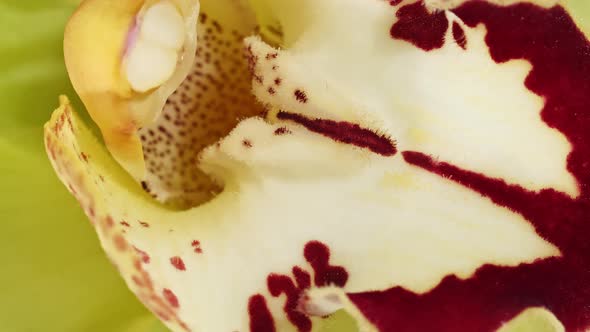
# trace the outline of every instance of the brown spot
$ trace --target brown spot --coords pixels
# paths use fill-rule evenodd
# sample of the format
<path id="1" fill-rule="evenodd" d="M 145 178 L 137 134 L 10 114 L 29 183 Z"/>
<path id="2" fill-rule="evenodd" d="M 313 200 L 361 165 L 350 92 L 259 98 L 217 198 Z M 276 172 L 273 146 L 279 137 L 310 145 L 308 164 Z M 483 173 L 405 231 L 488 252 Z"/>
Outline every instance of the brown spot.
<path id="1" fill-rule="evenodd" d="M 308 100 L 307 96 L 305 92 L 299 89 L 298 89 L 294 91 L 294 95 L 297 101 L 298 101 L 301 103 L 307 103 L 308 101 Z"/>
<path id="2" fill-rule="evenodd" d="M 248 148 L 254 147 L 253 146 L 252 142 L 248 139 L 244 139 L 242 142 L 243 146 L 247 147 Z"/>
<path id="3" fill-rule="evenodd" d="M 283 135 L 290 134 L 292 133 L 288 128 L 284 127 L 279 127 L 281 128 L 277 128 L 274 132 L 274 134 L 278 136 Z"/>

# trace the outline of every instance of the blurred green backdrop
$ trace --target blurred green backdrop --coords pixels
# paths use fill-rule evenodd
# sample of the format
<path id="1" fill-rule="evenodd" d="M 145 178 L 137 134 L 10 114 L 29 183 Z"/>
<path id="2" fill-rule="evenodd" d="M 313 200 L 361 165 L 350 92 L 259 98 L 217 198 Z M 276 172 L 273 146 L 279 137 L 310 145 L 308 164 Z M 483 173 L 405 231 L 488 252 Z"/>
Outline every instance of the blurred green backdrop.
<path id="1" fill-rule="evenodd" d="M 49 332 L 153 332 L 166 330 L 135 299 L 126 288 L 113 267 L 107 262 L 94 233 L 78 205 L 57 180 L 45 156 L 42 140 L 42 126 L 57 104 L 57 96 L 62 93 L 75 96 L 68 82 L 62 57 L 61 42 L 65 22 L 76 6 L 78 0 L 0 0 L 0 249 L 0 332 L 44 331 Z M 569 6 L 575 7 L 574 14 L 584 26 L 590 13 L 590 0 L 570 0 Z"/>

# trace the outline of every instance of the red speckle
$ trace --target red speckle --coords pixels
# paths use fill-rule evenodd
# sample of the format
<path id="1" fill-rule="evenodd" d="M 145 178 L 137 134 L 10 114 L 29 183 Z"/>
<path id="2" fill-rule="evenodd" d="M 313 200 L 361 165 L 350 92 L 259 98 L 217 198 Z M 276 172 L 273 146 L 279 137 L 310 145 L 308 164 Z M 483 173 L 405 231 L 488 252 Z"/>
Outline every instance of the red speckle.
<path id="1" fill-rule="evenodd" d="M 306 93 L 303 91 L 298 89 L 294 91 L 294 95 L 297 101 L 298 101 L 301 103 L 307 103 L 308 101 L 308 99 Z"/>
<path id="2" fill-rule="evenodd" d="M 439 48 L 444 45 L 444 37 L 448 27 L 448 22 L 444 10 L 433 14 L 429 13 L 422 1 L 401 7 L 397 12 L 398 21 L 391 28 L 390 33 L 393 38 L 407 41 L 422 49 L 427 51 Z"/>
<path id="3" fill-rule="evenodd" d="M 142 221 L 138 221 L 138 222 L 141 226 L 145 228 L 149 228 L 150 226 L 150 224 L 146 222 Z"/>
<path id="4" fill-rule="evenodd" d="M 150 262 L 150 257 L 146 252 L 141 250 L 134 246 L 135 251 L 137 252 L 140 257 L 141 261 L 146 264 L 149 264 Z"/>
<path id="5" fill-rule="evenodd" d="M 262 295 L 258 294 L 250 297 L 248 305 L 248 311 L 250 319 L 250 332 L 276 332 L 275 324 L 274 320 L 267 305 L 266 300 Z"/>
<path id="6" fill-rule="evenodd" d="M 161 321 L 167 322 L 171 320 L 171 317 L 167 314 L 163 312 L 159 311 L 155 311 L 154 314 L 159 317 Z"/>
<path id="7" fill-rule="evenodd" d="M 177 296 L 169 289 L 163 289 L 163 295 L 167 302 L 174 308 L 179 308 L 180 306 Z"/>
<path id="8" fill-rule="evenodd" d="M 268 60 L 275 59 L 278 57 L 278 53 L 270 53 L 266 55 L 266 59 Z"/>
<path id="9" fill-rule="evenodd" d="M 452 31 L 453 37 L 456 42 L 461 48 L 466 49 L 467 45 L 467 41 L 465 33 L 463 29 L 457 22 L 453 22 Z"/>
<path id="10" fill-rule="evenodd" d="M 140 277 L 136 276 L 132 276 L 132 281 L 139 287 L 143 288 L 145 286 L 142 281 Z"/>
<path id="11" fill-rule="evenodd" d="M 282 82 L 282 79 L 280 78 L 276 78 L 274 81 L 275 85 L 280 86 Z"/>
<path id="12" fill-rule="evenodd" d="M 277 128 L 274 132 L 274 134 L 278 136 L 283 135 L 290 134 L 292 133 L 288 128 L 284 127 L 279 127 L 281 128 Z"/>
<path id="13" fill-rule="evenodd" d="M 391 6 L 395 6 L 399 5 L 402 1 L 403 0 L 390 0 L 390 4 Z"/>
<path id="14" fill-rule="evenodd" d="M 385 156 L 392 156 L 396 154 L 397 150 L 395 142 L 383 135 L 379 135 L 368 129 L 361 127 L 357 124 L 320 119 L 310 119 L 298 114 L 285 112 L 282 111 L 277 114 L 277 118 L 284 120 L 290 120 L 296 122 L 305 127 L 309 130 L 323 135 L 332 139 L 338 142 L 354 145 L 362 148 L 366 148 L 378 154 Z"/>
<path id="15" fill-rule="evenodd" d="M 87 210 L 87 213 L 91 220 L 92 219 L 95 217 L 95 211 L 94 207 L 90 206 L 89 206 Z"/>
<path id="16" fill-rule="evenodd" d="M 276 90 L 272 87 L 269 87 L 268 89 L 268 93 L 272 95 L 276 94 Z"/>
<path id="17" fill-rule="evenodd" d="M 244 139 L 242 142 L 243 146 L 249 148 L 253 147 L 253 145 L 251 141 L 247 139 Z"/>
<path id="18" fill-rule="evenodd" d="M 107 216 L 105 220 L 105 223 L 108 228 L 112 228 L 113 227 L 115 223 L 113 218 L 111 216 Z"/>
<path id="19" fill-rule="evenodd" d="M 192 240 L 191 246 L 193 247 L 194 251 L 194 252 L 199 254 L 203 253 L 203 250 L 202 250 L 200 241 L 196 240 L 194 240 L 193 242 Z"/>
<path id="20" fill-rule="evenodd" d="M 128 228 L 130 227 L 130 224 L 129 223 L 125 221 L 121 221 L 120 224 L 121 225 Z"/>
<path id="21" fill-rule="evenodd" d="M 128 246 L 128 244 L 124 237 L 118 234 L 114 236 L 113 237 L 113 242 L 115 246 L 116 249 L 122 252 L 127 250 Z"/>
<path id="22" fill-rule="evenodd" d="M 175 256 L 170 258 L 170 262 L 177 270 L 181 271 L 185 271 L 186 269 L 185 263 L 184 262 L 181 257 L 177 256 Z"/>
<path id="23" fill-rule="evenodd" d="M 304 252 L 304 256 L 314 270 L 314 281 L 316 286 L 327 286 L 331 285 L 335 286 L 342 287 L 348 282 L 348 273 L 342 266 L 333 266 L 329 264 L 330 256 L 330 249 L 324 244 L 317 241 L 310 241 L 305 247 Z"/>

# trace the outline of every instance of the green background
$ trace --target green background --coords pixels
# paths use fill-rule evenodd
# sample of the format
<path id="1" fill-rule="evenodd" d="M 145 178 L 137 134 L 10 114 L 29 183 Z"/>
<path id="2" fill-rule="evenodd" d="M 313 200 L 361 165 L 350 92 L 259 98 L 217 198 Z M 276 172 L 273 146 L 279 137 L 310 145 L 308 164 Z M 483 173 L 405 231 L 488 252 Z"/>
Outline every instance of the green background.
<path id="1" fill-rule="evenodd" d="M 76 202 L 57 180 L 45 156 L 42 142 L 42 126 L 57 105 L 57 95 L 64 93 L 74 96 L 66 75 L 61 47 L 62 36 L 65 22 L 76 6 L 76 0 L 0 0 L 0 263 L 0 332 L 46 331 L 51 332 L 135 332 L 166 331 L 136 300 L 126 288 L 115 270 L 106 260 L 92 228 Z M 574 14 L 579 18 L 590 12 L 590 0 L 575 0 L 570 3 L 576 7 Z"/>

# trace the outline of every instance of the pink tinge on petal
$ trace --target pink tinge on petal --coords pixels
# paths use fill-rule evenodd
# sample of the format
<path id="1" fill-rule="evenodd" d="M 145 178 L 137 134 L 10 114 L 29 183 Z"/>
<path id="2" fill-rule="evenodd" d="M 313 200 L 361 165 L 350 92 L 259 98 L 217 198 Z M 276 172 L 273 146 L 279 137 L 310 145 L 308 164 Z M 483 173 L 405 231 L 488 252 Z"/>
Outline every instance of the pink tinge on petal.
<path id="1" fill-rule="evenodd" d="M 135 44 L 139 36 L 140 30 L 140 23 L 137 17 L 135 17 L 133 21 L 132 25 L 129 29 L 125 43 L 125 47 L 122 55 L 120 56 L 124 57 Z"/>
<path id="2" fill-rule="evenodd" d="M 494 60 L 499 63 L 514 59 L 526 59 L 533 67 L 525 82 L 528 89 L 546 99 L 541 116 L 548 126 L 557 129 L 567 137 L 573 148 L 568 160 L 568 169 L 576 178 L 580 186 L 581 195 L 575 199 L 551 189 L 532 192 L 496 179 L 449 164 L 417 151 L 402 152 L 404 160 L 410 164 L 452 180 L 490 199 L 496 204 L 521 214 L 534 226 L 538 234 L 558 247 L 563 257 L 546 259 L 512 268 L 488 265 L 481 267 L 470 279 L 462 280 L 454 276 L 446 277 L 436 288 L 425 294 L 416 294 L 399 287 L 383 291 L 349 294 L 350 299 L 380 331 L 437 331 L 446 332 L 469 331 L 493 331 L 528 307 L 546 307 L 557 317 L 568 331 L 583 331 L 590 327 L 590 247 L 588 239 L 590 230 L 590 102 L 590 44 L 563 8 L 558 6 L 548 9 L 529 4 L 524 4 L 502 7 L 479 1 L 471 1 L 452 11 L 471 28 L 482 23 L 487 27 L 486 43 Z M 406 40 L 426 50 L 438 49 L 442 24 L 436 14 L 426 16 L 422 3 L 407 6 L 397 15 L 418 18 L 419 20 L 400 19 L 392 29 L 392 37 Z"/>

